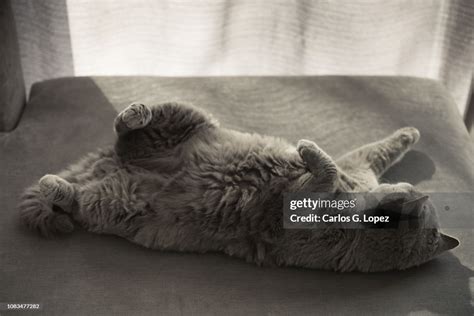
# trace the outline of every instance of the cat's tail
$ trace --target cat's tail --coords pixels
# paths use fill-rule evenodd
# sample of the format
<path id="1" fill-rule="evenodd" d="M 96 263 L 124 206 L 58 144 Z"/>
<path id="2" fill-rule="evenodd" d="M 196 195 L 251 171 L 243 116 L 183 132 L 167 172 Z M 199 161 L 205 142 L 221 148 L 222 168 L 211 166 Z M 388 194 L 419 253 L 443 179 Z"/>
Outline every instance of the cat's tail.
<path id="1" fill-rule="evenodd" d="M 21 198 L 21 202 L 18 206 L 21 220 L 29 228 L 47 237 L 57 234 L 64 233 L 71 233 L 74 229 L 74 223 L 70 215 L 65 212 L 59 207 L 53 204 L 50 199 L 46 198 L 41 189 L 39 183 L 27 189 Z"/>

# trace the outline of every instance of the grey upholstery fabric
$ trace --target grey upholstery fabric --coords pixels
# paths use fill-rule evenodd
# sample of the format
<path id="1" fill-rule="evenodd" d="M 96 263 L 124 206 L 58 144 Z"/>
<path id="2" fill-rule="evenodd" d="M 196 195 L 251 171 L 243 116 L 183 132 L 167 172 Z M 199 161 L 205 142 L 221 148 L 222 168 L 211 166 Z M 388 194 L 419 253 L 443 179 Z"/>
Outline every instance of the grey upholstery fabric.
<path id="1" fill-rule="evenodd" d="M 19 125 L 13 132 L 0 134 L 0 302 L 43 302 L 43 315 L 212 314 L 216 315 L 309 314 L 377 314 L 400 315 L 416 312 L 431 314 L 469 315 L 473 313 L 471 280 L 474 266 L 473 229 L 452 229 L 447 232 L 461 239 L 460 247 L 421 267 L 400 272 L 370 274 L 352 273 L 345 274 L 292 268 L 258 267 L 239 260 L 215 254 L 191 254 L 151 251 L 112 236 L 100 236 L 81 232 L 51 240 L 40 238 L 20 225 L 15 208 L 21 190 L 43 175 L 61 169 L 87 152 L 113 141 L 112 123 L 116 112 L 135 100 L 152 103 L 168 100 L 189 101 L 214 113 L 223 126 L 285 137 L 292 141 L 302 138 L 312 139 L 331 154 L 337 156 L 356 146 L 383 137 L 399 127 L 413 125 L 420 129 L 422 138 L 416 149 L 385 176 L 389 181 L 408 181 L 427 191 L 472 191 L 474 180 L 474 151 L 467 132 L 452 100 L 441 86 L 430 80 L 395 77 L 280 77 L 202 78 L 100 77 L 96 78 L 68 78 L 41 82 L 33 86 L 30 99 Z"/>
<path id="2" fill-rule="evenodd" d="M 10 1 L 6 0 L 0 2 L 0 37 L 1 41 L 0 48 L 0 131 L 9 131 L 15 126 L 25 102 L 25 90 L 19 52 L 17 34 Z"/>

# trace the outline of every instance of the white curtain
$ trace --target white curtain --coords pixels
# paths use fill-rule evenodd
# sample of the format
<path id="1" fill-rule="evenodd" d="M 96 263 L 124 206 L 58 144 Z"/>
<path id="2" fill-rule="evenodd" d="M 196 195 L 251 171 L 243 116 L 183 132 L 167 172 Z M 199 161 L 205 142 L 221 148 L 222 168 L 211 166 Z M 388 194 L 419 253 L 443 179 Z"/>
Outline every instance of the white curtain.
<path id="1" fill-rule="evenodd" d="M 461 113 L 465 113 L 473 71 L 474 45 L 474 0 L 391 0 L 312 1 L 270 0 L 140 0 L 132 1 L 96 0 L 63 0 L 55 1 L 13 0 L 13 4 L 20 42 L 24 75 L 28 88 L 34 81 L 61 76 L 112 75 L 155 75 L 178 76 L 233 75 L 394 75 L 432 78 L 443 82 L 454 98 Z"/>

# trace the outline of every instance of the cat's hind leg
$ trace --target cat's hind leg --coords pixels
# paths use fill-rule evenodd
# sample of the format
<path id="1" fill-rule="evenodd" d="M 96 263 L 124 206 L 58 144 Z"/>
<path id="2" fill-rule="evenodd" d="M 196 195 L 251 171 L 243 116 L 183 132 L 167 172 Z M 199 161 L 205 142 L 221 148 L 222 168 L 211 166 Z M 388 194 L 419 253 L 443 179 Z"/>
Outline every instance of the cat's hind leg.
<path id="1" fill-rule="evenodd" d="M 19 205 L 20 216 L 23 222 L 31 229 L 36 230 L 45 237 L 59 233 L 71 233 L 74 229 L 74 225 L 72 213 L 77 206 L 75 198 L 75 189 L 73 185 L 58 176 L 52 175 L 47 175 L 40 179 L 38 184 L 26 190 L 22 197 L 22 201 Z"/>
<path id="2" fill-rule="evenodd" d="M 349 174 L 363 170 L 371 171 L 377 179 L 388 169 L 403 158 L 406 152 L 410 150 L 413 145 L 417 143 L 420 137 L 419 131 L 413 127 L 406 127 L 398 130 L 388 137 L 384 139 L 361 147 L 343 156 L 337 160 L 337 164 L 345 171 Z"/>
<path id="3" fill-rule="evenodd" d="M 148 125 L 152 119 L 152 111 L 147 105 L 137 103 L 133 103 L 126 108 L 118 114 L 114 122 L 114 130 L 119 136 L 124 134 L 130 131 L 142 128 Z"/>
<path id="4" fill-rule="evenodd" d="M 176 141 L 191 135 L 196 131 L 204 127 L 215 127 L 219 124 L 212 116 L 204 111 L 189 105 L 172 102 L 153 106 L 136 103 L 131 104 L 118 114 L 114 122 L 114 128 L 119 138 L 133 131 L 142 130 L 147 130 L 150 136 L 159 139 L 164 138 Z"/>
<path id="5" fill-rule="evenodd" d="M 170 102 L 148 107 L 142 104 L 132 104 L 118 114 L 115 120 L 115 130 L 118 136 L 115 145 L 115 151 L 122 162 L 147 169 L 173 170 L 178 167 L 177 163 L 182 160 L 176 158 L 183 153 L 182 146 L 197 134 L 206 136 L 208 131 L 217 126 L 217 121 L 213 119 L 211 115 L 195 107 L 183 104 Z M 177 159 L 169 159 L 173 156 Z"/>

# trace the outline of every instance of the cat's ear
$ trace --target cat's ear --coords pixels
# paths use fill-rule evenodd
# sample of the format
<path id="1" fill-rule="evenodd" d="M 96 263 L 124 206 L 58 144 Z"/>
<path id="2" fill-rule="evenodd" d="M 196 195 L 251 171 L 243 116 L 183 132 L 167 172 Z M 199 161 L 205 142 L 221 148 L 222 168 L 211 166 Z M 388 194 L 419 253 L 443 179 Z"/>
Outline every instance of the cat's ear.
<path id="1" fill-rule="evenodd" d="M 446 234 L 440 233 L 440 238 L 439 245 L 436 251 L 435 255 L 438 255 L 444 252 L 455 248 L 460 244 L 459 240 Z"/>

